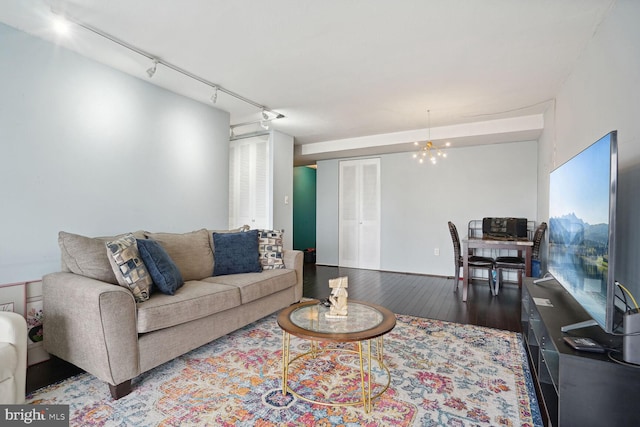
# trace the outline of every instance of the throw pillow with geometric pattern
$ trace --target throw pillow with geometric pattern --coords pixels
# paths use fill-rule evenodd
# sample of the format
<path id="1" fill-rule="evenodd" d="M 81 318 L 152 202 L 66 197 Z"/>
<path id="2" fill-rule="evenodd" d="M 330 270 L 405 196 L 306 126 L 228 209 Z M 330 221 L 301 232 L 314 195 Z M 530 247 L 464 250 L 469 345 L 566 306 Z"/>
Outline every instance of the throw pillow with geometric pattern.
<path id="1" fill-rule="evenodd" d="M 283 269 L 285 268 L 283 256 L 283 232 L 276 230 L 258 230 L 258 248 L 260 257 L 260 261 L 263 270 L 274 269 Z"/>
<path id="2" fill-rule="evenodd" d="M 152 281 L 149 273 L 140 257 L 135 238 L 130 232 L 117 240 L 106 242 L 107 252 L 117 280 L 120 285 L 129 289 L 132 293 L 136 302 L 143 302 L 149 299 L 151 291 Z"/>

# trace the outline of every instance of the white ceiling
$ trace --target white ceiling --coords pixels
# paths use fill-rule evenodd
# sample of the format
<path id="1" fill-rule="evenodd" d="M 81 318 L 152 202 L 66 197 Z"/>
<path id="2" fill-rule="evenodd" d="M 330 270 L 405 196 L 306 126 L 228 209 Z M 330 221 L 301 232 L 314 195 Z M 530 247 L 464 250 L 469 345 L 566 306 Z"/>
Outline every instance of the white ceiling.
<path id="1" fill-rule="evenodd" d="M 152 80 L 145 74 L 152 61 L 76 26 L 67 38 L 61 38 L 50 29 L 51 9 L 98 29 L 181 68 L 287 116 L 272 123 L 272 127 L 296 138 L 298 164 L 323 158 L 409 150 L 411 139 L 426 139 L 427 110 L 431 110 L 431 135 L 434 141 L 452 140 L 454 146 L 537 139 L 542 127 L 541 114 L 548 107 L 615 0 L 272 0 L 268 1 L 246 0 L 1 0 L 0 21 L 24 31 L 55 42 L 115 68 L 208 104 L 213 90 L 160 65 Z M 216 106 L 231 113 L 231 124 L 259 120 L 259 110 L 220 93 Z M 237 131 L 257 130 L 249 127 Z"/>

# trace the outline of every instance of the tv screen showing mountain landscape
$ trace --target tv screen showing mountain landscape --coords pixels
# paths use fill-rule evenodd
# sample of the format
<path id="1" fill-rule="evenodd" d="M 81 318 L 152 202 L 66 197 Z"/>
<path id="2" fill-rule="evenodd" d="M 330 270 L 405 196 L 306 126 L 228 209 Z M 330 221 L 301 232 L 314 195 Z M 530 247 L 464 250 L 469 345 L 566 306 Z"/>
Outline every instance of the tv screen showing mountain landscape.
<path id="1" fill-rule="evenodd" d="M 609 134 L 551 173 L 550 179 L 549 230 L 549 245 L 548 268 L 551 273 L 600 325 L 604 327 L 607 305 L 609 238 L 611 148 Z"/>

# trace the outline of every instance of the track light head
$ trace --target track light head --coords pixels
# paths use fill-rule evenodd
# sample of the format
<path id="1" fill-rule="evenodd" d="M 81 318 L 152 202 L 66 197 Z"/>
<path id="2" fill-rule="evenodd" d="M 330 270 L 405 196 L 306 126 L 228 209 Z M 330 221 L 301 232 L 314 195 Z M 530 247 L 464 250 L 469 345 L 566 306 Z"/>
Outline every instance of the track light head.
<path id="1" fill-rule="evenodd" d="M 59 15 L 54 17 L 52 22 L 53 28 L 56 33 L 61 36 L 68 36 L 70 32 L 70 24 L 68 20 L 63 16 Z"/>
<path id="2" fill-rule="evenodd" d="M 262 119 L 265 120 L 269 120 L 269 117 L 266 111 L 263 109 L 261 112 Z"/>
<path id="3" fill-rule="evenodd" d="M 213 104 L 215 104 L 217 103 L 218 91 L 218 87 L 216 86 L 214 86 L 214 92 L 210 99 Z"/>
<path id="4" fill-rule="evenodd" d="M 153 62 L 153 66 L 146 70 L 147 74 L 148 74 L 149 78 L 152 78 L 153 77 L 155 73 L 157 68 L 158 60 L 154 60 Z"/>

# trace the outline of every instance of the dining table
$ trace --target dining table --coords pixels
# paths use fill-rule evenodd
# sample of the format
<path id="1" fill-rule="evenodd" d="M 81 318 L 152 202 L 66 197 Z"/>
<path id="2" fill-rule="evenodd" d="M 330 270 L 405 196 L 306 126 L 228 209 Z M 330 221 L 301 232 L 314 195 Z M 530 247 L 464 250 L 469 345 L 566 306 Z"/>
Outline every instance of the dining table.
<path id="1" fill-rule="evenodd" d="M 525 266 L 525 275 L 531 277 L 531 259 L 532 255 L 533 241 L 526 238 L 496 238 L 488 236 L 478 237 L 468 237 L 462 240 L 463 250 L 463 302 L 467 301 L 469 281 L 469 266 L 468 259 L 470 250 L 477 249 L 506 250 L 514 250 L 518 252 L 517 256 L 522 257 L 524 252 Z M 489 278 L 490 282 L 493 279 Z"/>

